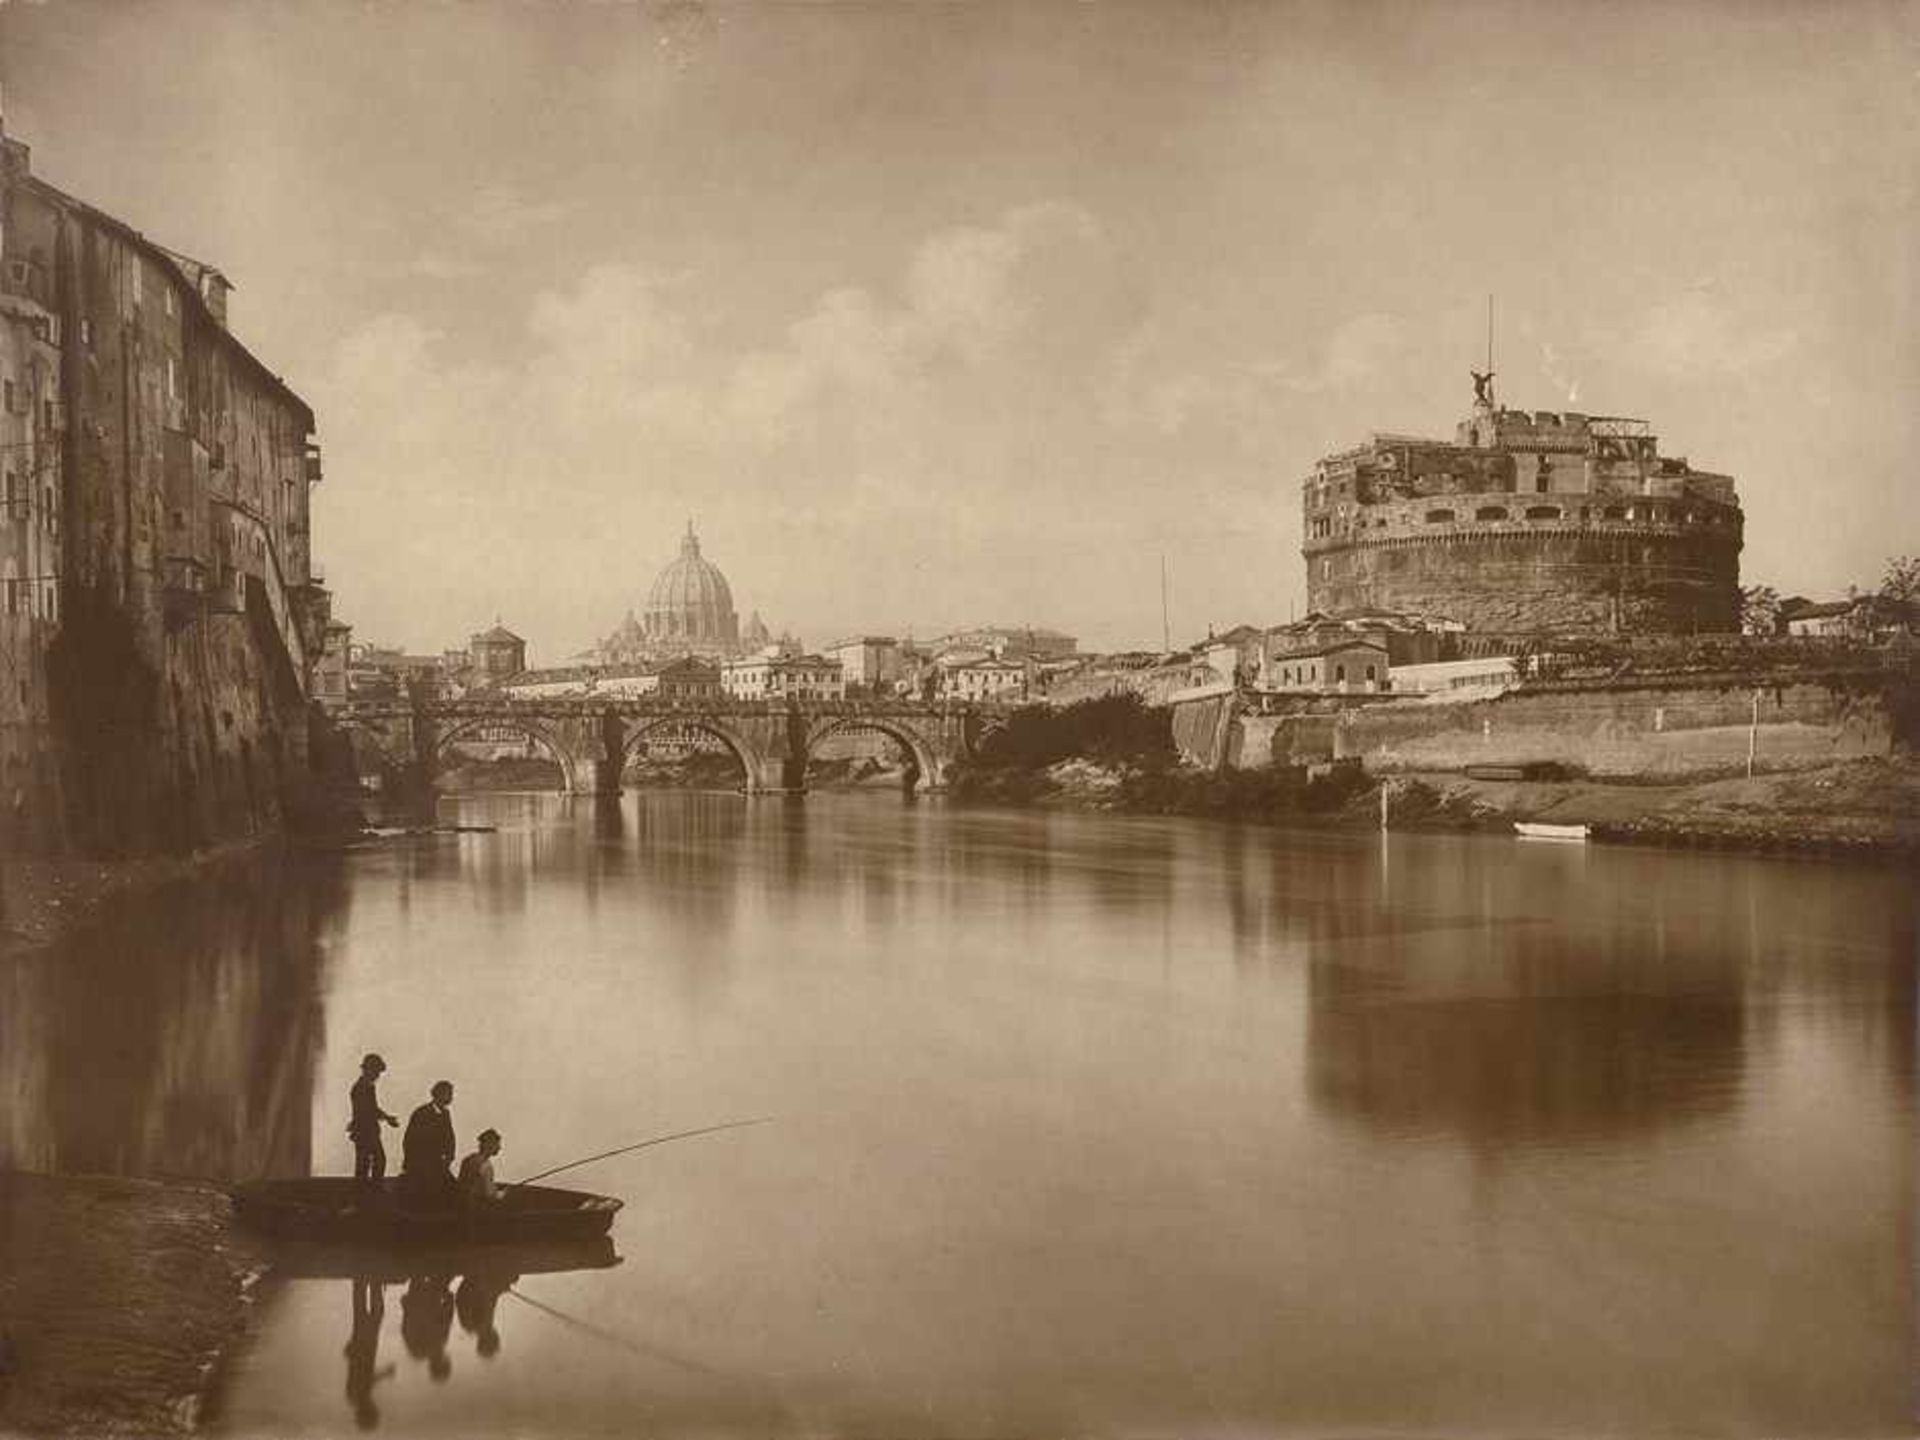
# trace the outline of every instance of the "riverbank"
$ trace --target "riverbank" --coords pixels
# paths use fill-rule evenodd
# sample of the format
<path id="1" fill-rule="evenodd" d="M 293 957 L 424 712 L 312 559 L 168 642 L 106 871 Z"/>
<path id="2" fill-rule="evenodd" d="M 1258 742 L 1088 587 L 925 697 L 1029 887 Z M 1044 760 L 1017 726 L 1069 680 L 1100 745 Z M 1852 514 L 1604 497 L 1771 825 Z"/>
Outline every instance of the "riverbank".
<path id="1" fill-rule="evenodd" d="M 1355 765 L 1318 767 L 1314 771 L 1143 769 L 1071 759 L 1040 769 L 1009 768 L 970 773 L 955 789 L 961 800 L 1146 814 L 1175 814 L 1319 828 L 1378 829 L 1384 788 L 1389 829 L 1404 831 L 1479 831 L 1510 833 L 1516 821 L 1588 825 L 1600 839 L 1628 843 L 1762 850 L 1808 850 L 1869 856 L 1920 855 L 1920 764 L 1907 760 L 1857 760 L 1793 772 L 1664 782 L 1582 779 L 1518 781 L 1477 780 L 1455 772 L 1419 772 L 1374 778 Z"/>
<path id="2" fill-rule="evenodd" d="M 1626 843 L 1752 850 L 1802 850 L 1861 855 L 1920 855 L 1920 765 L 1910 761 L 1865 759 L 1805 770 L 1670 783 L 1629 783 L 1592 780 L 1499 782 L 1448 774 L 1403 775 L 1387 780 L 1390 823 L 1396 829 L 1508 829 L 1516 821 L 1587 825 L 1600 839 Z"/>
<path id="3" fill-rule="evenodd" d="M 0 1306 L 0 1435 L 161 1436 L 192 1433 L 198 1422 L 202 1397 L 219 1362 L 245 1331 L 254 1284 L 261 1272 L 261 1256 L 232 1227 L 227 1196 L 209 1186 L 100 1177 L 55 1177 L 0 1172 Z"/>

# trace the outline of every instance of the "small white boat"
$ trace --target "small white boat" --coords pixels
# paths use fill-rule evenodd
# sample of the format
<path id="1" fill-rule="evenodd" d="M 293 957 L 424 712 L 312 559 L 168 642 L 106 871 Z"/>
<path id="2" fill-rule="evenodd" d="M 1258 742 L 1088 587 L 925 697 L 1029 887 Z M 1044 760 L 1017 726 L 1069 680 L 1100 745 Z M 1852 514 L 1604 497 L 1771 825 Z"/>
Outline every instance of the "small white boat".
<path id="1" fill-rule="evenodd" d="M 1560 841 L 1583 842 L 1588 841 L 1590 833 L 1589 826 L 1582 824 L 1556 824 L 1536 822 L 1514 822 L 1514 828 L 1519 838 Z"/>

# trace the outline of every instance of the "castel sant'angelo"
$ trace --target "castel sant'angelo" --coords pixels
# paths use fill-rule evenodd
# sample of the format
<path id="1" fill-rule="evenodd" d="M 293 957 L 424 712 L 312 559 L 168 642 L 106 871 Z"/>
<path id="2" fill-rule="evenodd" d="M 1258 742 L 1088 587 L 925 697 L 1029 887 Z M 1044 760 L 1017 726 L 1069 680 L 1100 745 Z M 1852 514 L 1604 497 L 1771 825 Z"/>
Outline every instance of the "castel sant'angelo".
<path id="1" fill-rule="evenodd" d="M 1309 608 L 1321 612 L 1392 611 L 1450 619 L 1487 635 L 1689 633 L 1736 630 L 1743 518 L 1732 477 L 1695 470 L 1684 458 L 1662 457 L 1647 421 L 1585 414 L 1514 411 L 1496 403 L 1490 373 L 1474 372 L 1476 401 L 1452 442 L 1388 433 L 1320 460 L 1302 486 Z"/>

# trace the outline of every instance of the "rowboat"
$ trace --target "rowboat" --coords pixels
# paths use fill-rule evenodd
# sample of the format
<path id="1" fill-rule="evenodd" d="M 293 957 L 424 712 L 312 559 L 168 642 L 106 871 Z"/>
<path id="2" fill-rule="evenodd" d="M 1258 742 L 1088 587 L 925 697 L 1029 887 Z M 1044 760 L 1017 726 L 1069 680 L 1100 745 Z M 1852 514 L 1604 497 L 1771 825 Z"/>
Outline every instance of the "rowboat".
<path id="1" fill-rule="evenodd" d="M 347 1241 L 291 1241 L 276 1247 L 273 1257 L 273 1274 L 284 1279 L 345 1279 L 398 1284 L 420 1275 L 481 1275 L 502 1273 L 521 1276 L 614 1268 L 622 1263 L 609 1235 L 566 1241 L 400 1245 Z"/>
<path id="2" fill-rule="evenodd" d="M 1556 824 L 1537 822 L 1514 822 L 1514 828 L 1520 838 L 1560 841 L 1583 842 L 1589 840 L 1590 830 L 1586 824 Z"/>
<path id="3" fill-rule="evenodd" d="M 396 1179 L 369 1183 L 344 1176 L 250 1182 L 232 1191 L 236 1214 L 242 1223 L 265 1234 L 288 1239 L 424 1246 L 580 1240 L 606 1235 L 623 1202 L 613 1197 L 548 1187 L 526 1185 L 507 1188 L 498 1201 L 466 1205 L 455 1202 L 423 1209 Z"/>

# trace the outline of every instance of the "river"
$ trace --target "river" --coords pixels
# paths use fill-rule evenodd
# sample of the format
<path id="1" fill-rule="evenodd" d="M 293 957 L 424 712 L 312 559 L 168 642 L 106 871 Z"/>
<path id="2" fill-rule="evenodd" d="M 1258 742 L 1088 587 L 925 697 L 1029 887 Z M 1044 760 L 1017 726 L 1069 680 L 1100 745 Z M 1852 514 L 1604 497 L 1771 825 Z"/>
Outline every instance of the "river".
<path id="1" fill-rule="evenodd" d="M 404 1116 L 436 1078 L 452 1079 L 463 1151 L 483 1125 L 502 1131 L 504 1179 L 649 1135 L 760 1115 L 772 1123 L 667 1145 L 574 1172 L 571 1183 L 624 1196 L 615 1268 L 466 1277 L 269 1279 L 254 1342 L 222 1376 L 211 1425 L 230 1436 L 788 1433 L 883 1436 L 1302 1434 L 1904 1435 L 1913 1423 L 1916 894 L 1907 873 L 1813 862 L 1452 837 L 1305 834 L 1192 821 L 972 809 L 884 794 L 817 794 L 800 803 L 646 791 L 616 805 L 518 794 L 448 800 L 442 818 L 499 828 L 282 862 L 131 903 L 58 952 L 0 966 L 0 1159 L 40 1169 L 243 1176 L 346 1169 L 347 1090 L 364 1050 L 384 1052 L 383 1103 Z"/>

